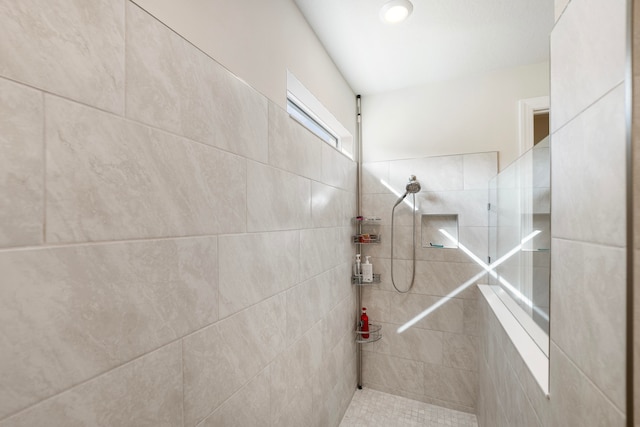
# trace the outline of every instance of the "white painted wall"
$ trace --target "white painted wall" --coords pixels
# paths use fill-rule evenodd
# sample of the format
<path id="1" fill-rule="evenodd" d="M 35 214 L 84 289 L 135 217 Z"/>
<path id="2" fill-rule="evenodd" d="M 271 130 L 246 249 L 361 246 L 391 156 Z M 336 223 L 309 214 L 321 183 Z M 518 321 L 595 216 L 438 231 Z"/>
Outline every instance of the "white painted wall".
<path id="1" fill-rule="evenodd" d="M 286 106 L 286 69 L 290 70 L 355 137 L 355 95 L 321 44 L 292 0 L 194 0 L 186 1 L 164 0 L 133 0 L 140 6 L 192 43 L 281 107 Z"/>
<path id="2" fill-rule="evenodd" d="M 555 9 L 555 20 L 557 21 L 560 17 L 570 0 L 555 0 L 555 5 L 554 3 Z"/>
<path id="3" fill-rule="evenodd" d="M 479 152 L 498 151 L 500 169 L 504 168 L 518 156 L 518 100 L 549 95 L 549 64 L 545 62 L 537 64 L 507 69 L 470 77 L 363 97 L 363 142 L 364 162 Z"/>

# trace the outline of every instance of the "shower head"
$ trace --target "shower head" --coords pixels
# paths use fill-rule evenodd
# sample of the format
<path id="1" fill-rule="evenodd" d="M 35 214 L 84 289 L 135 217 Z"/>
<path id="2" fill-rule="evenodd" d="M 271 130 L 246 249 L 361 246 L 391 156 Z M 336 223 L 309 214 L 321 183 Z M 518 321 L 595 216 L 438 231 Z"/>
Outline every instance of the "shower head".
<path id="1" fill-rule="evenodd" d="M 421 187 L 420 183 L 417 180 L 415 175 L 411 175 L 407 184 L 405 193 L 397 200 L 394 206 L 394 209 L 407 195 L 408 194 L 412 193 L 416 193 L 420 191 Z"/>
<path id="2" fill-rule="evenodd" d="M 420 191 L 421 187 L 420 183 L 417 180 L 415 175 L 411 175 L 409 181 L 406 186 L 406 194 L 411 193 L 416 193 Z"/>

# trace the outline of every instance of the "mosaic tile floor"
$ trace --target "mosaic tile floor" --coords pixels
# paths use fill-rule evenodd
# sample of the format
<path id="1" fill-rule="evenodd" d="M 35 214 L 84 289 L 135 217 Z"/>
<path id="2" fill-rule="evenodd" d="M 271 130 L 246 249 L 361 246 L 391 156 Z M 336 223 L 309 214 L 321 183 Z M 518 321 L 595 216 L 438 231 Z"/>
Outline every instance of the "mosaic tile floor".
<path id="1" fill-rule="evenodd" d="M 442 426 L 451 427 L 478 427 L 475 415 L 445 408 L 365 388 L 366 389 L 356 391 L 339 427 L 438 427 Z"/>

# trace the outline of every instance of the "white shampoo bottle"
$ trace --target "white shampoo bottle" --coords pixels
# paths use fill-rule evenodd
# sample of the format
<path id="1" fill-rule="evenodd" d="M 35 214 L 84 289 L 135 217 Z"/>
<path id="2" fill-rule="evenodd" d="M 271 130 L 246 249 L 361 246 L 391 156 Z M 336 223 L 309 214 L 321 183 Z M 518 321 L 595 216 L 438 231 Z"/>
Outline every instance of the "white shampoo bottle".
<path id="1" fill-rule="evenodd" d="M 370 256 L 366 256 L 365 258 L 365 262 L 361 265 L 362 271 L 362 281 L 368 283 L 374 282 L 373 281 L 373 266 L 370 262 Z"/>

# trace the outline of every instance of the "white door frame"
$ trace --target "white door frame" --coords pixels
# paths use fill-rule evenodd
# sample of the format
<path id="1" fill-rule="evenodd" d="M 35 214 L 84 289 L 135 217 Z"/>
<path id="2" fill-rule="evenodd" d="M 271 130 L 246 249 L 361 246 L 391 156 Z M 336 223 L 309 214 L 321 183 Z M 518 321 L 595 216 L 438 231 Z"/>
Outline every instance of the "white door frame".
<path id="1" fill-rule="evenodd" d="M 533 122 L 534 124 L 533 115 L 541 113 L 548 112 L 550 107 L 549 96 L 541 96 L 543 97 L 532 98 L 520 100 L 518 103 L 519 111 L 519 155 L 521 155 L 533 147 Z"/>

